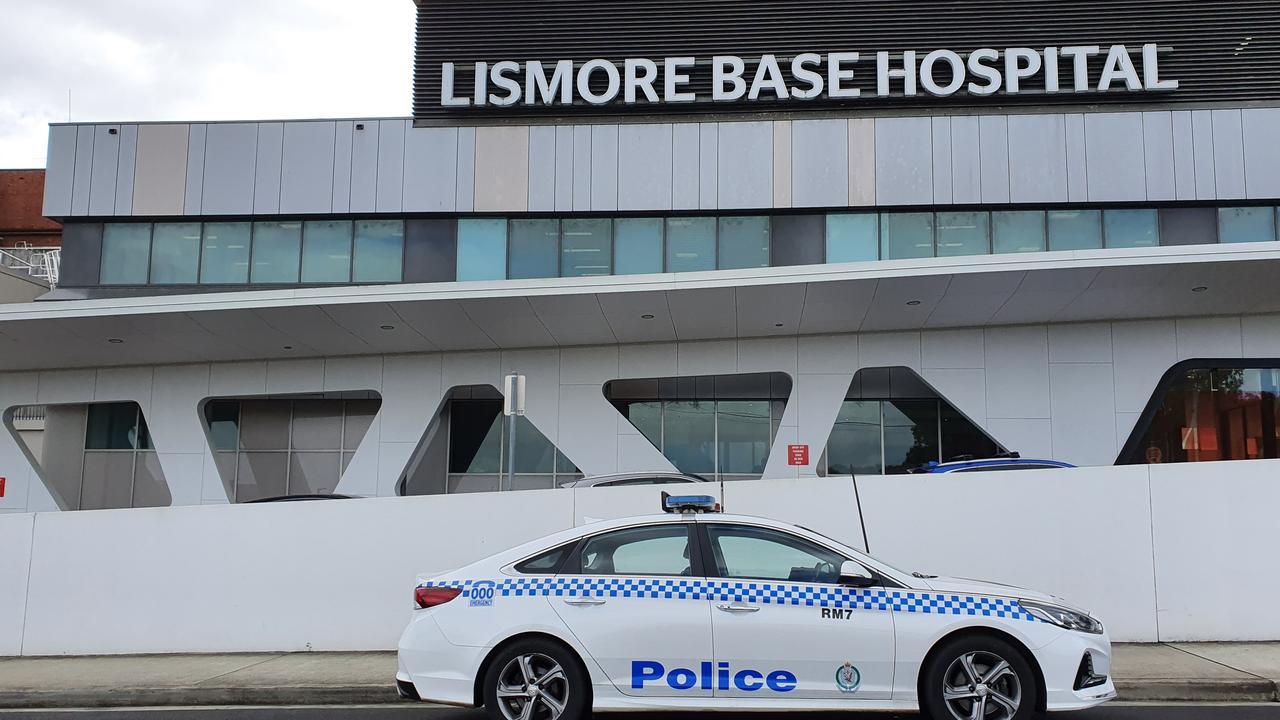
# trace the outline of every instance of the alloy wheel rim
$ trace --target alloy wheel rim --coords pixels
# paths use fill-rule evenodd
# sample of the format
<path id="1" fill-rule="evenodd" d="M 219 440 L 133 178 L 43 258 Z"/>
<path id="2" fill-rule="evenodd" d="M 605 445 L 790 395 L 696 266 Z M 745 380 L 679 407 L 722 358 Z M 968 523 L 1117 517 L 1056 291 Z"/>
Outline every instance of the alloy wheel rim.
<path id="1" fill-rule="evenodd" d="M 507 720 L 557 720 L 564 712 L 569 696 L 569 687 L 567 677 L 562 667 L 549 656 L 539 653 L 521 654 L 509 661 L 498 675 L 497 700 L 503 715 Z"/>
<path id="2" fill-rule="evenodd" d="M 942 690 L 944 702 L 954 720 L 1011 720 L 1018 711 L 1022 698 L 1020 681 L 1016 672 L 1006 660 L 993 653 L 983 651 L 967 652 L 951 662 L 943 676 Z"/>

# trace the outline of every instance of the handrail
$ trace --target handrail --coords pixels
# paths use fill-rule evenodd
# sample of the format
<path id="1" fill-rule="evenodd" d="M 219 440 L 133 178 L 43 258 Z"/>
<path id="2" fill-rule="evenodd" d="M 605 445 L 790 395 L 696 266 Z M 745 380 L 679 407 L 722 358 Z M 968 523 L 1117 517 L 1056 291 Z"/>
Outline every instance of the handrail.
<path id="1" fill-rule="evenodd" d="M 0 266 L 23 271 L 33 278 L 42 280 L 48 283 L 51 288 L 56 287 L 60 273 L 60 247 L 41 247 L 22 246 L 11 248 L 0 248 Z"/>

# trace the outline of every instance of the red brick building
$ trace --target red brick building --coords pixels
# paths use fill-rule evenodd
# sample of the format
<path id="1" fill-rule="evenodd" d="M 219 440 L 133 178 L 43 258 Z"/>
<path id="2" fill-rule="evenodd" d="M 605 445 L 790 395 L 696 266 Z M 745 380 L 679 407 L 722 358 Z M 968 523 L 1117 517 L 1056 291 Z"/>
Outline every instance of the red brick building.
<path id="1" fill-rule="evenodd" d="M 45 169 L 19 169 L 15 170 L 0 170 L 0 248 L 60 246 L 61 242 L 61 225 L 44 217 L 42 211 Z"/>

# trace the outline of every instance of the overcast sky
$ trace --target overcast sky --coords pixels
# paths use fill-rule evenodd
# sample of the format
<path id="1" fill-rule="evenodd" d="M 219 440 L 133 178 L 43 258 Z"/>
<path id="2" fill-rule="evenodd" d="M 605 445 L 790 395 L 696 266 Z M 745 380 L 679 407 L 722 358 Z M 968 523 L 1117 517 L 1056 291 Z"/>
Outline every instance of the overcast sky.
<path id="1" fill-rule="evenodd" d="M 410 115 L 414 5 L 410 0 L 0 0 L 0 168 L 45 167 L 48 123 L 68 121 L 68 89 L 71 94 L 70 117 L 74 122 L 405 116 Z"/>

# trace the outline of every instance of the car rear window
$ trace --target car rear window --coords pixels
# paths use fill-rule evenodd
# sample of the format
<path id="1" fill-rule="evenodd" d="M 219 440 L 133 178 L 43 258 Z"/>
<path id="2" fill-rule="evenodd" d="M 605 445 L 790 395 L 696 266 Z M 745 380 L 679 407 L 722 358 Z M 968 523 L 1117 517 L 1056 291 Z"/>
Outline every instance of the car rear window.
<path id="1" fill-rule="evenodd" d="M 557 547 L 525 560 L 515 565 L 514 569 L 518 572 L 524 574 L 555 574 L 578 541 L 574 541 Z"/>

